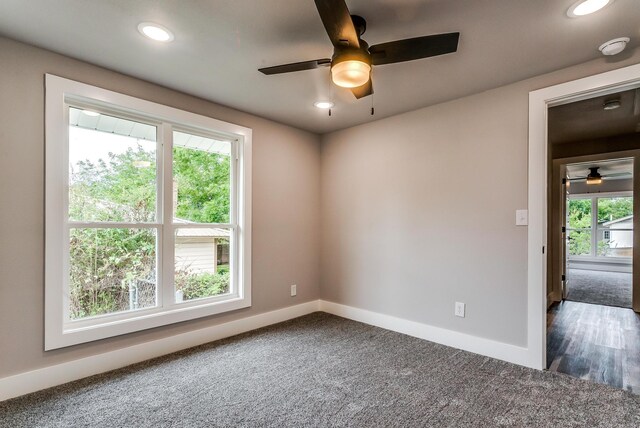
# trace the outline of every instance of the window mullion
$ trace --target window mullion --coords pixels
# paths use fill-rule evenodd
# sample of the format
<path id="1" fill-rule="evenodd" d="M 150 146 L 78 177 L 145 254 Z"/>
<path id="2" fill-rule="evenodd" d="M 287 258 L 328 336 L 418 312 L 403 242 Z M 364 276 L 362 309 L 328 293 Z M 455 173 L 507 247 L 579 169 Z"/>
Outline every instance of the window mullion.
<path id="1" fill-rule="evenodd" d="M 160 284 L 162 300 L 158 302 L 159 306 L 166 308 L 175 303 L 174 280 L 174 246 L 175 236 L 173 224 L 173 167 L 172 163 L 173 131 L 171 124 L 164 123 L 161 127 L 161 132 L 163 144 L 162 151 L 162 164 L 163 168 L 162 183 L 163 206 L 161 207 L 162 237 L 162 259 L 161 268 L 162 272 Z"/>
<path id="2" fill-rule="evenodd" d="M 591 255 L 595 257 L 599 256 L 598 255 L 597 246 L 597 236 L 598 230 L 597 232 L 598 218 L 598 207 L 597 209 L 598 201 L 598 197 L 592 197 L 591 202 L 591 209 L 592 213 L 591 218 Z"/>
<path id="3" fill-rule="evenodd" d="M 238 209 L 238 174 L 240 142 L 237 140 L 232 142 L 232 148 L 231 153 L 232 157 L 231 161 L 230 198 L 230 222 L 234 225 L 239 225 L 238 216 L 239 216 Z M 231 231 L 229 243 L 232 253 L 230 259 L 231 276 L 230 285 L 231 292 L 240 295 L 239 284 L 239 272 L 238 268 L 239 262 L 238 256 L 239 252 L 239 230 L 235 226 Z"/>

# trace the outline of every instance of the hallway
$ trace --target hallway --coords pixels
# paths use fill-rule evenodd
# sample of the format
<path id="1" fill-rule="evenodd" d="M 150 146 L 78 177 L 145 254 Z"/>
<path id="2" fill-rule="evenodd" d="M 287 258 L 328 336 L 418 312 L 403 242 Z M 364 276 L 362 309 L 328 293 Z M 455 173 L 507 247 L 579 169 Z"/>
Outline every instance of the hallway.
<path id="1" fill-rule="evenodd" d="M 635 393 L 640 395 L 640 315 L 629 309 L 566 301 L 552 305 L 547 314 L 547 366 L 549 370 L 567 374 L 575 377 L 609 385 Z"/>

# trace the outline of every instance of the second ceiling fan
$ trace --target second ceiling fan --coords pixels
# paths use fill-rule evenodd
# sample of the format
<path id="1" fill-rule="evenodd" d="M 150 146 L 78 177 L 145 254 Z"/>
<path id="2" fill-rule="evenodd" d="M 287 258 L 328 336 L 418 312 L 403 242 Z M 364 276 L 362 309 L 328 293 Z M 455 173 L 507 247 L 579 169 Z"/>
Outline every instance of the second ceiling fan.
<path id="1" fill-rule="evenodd" d="M 315 0 L 316 7 L 334 48 L 333 57 L 293 63 L 258 69 L 264 74 L 269 75 L 307 70 L 330 66 L 332 79 L 336 85 L 350 89 L 357 99 L 373 94 L 373 88 L 371 77 L 372 66 L 382 65 L 414 60 L 456 52 L 459 38 L 459 32 L 426 36 L 394 41 L 370 46 L 361 37 L 366 30 L 366 20 L 358 15 L 351 15 L 344 0 Z"/>

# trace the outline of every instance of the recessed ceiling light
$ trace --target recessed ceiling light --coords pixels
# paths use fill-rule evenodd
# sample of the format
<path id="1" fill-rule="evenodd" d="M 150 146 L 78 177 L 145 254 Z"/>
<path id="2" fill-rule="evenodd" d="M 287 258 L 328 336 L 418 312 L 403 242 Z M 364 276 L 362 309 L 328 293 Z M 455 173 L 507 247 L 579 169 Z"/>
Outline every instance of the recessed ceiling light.
<path id="1" fill-rule="evenodd" d="M 613 3 L 614 0 L 580 0 L 572 5 L 567 12 L 567 16 L 574 18 L 594 13 Z"/>
<path id="2" fill-rule="evenodd" d="M 618 54 L 622 52 L 625 48 L 627 44 L 630 40 L 628 37 L 622 37 L 620 38 L 613 39 L 606 42 L 599 47 L 599 50 L 605 55 L 609 56 Z"/>
<path id="3" fill-rule="evenodd" d="M 82 110 L 82 113 L 88 116 L 92 117 L 96 117 L 100 115 L 100 113 L 94 111 L 88 110 Z"/>
<path id="4" fill-rule="evenodd" d="M 329 101 L 317 101 L 319 102 L 315 102 L 314 105 L 316 108 L 325 109 L 329 109 L 334 107 L 334 103 Z"/>
<path id="5" fill-rule="evenodd" d="M 153 23 L 149 22 L 143 22 L 138 25 L 138 29 L 140 33 L 149 38 L 156 41 L 165 42 L 171 42 L 174 38 L 173 34 L 165 27 L 158 24 Z"/>

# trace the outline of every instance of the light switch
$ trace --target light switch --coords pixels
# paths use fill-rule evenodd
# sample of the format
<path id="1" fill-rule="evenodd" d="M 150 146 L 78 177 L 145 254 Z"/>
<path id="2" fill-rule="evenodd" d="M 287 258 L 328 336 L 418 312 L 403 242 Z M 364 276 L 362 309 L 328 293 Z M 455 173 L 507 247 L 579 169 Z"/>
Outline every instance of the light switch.
<path id="1" fill-rule="evenodd" d="M 516 210 L 516 225 L 520 226 L 524 226 L 528 225 L 528 210 Z"/>

